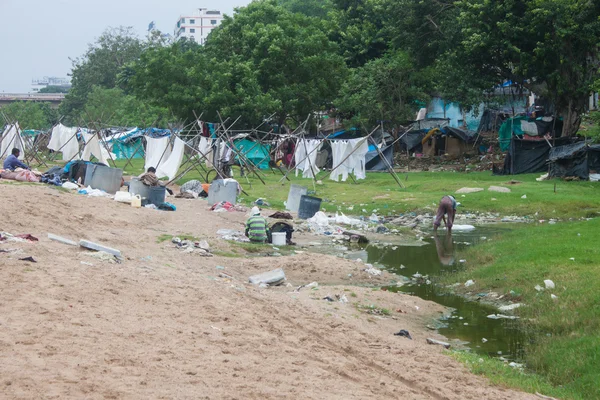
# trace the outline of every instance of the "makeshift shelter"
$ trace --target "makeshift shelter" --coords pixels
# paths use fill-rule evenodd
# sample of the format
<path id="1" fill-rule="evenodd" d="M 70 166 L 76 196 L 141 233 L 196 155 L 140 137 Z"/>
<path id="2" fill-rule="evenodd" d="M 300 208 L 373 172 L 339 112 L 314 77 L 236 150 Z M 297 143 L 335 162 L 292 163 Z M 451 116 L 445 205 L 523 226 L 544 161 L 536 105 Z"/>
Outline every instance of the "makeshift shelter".
<path id="1" fill-rule="evenodd" d="M 253 140 L 248 136 L 234 140 L 234 144 L 241 154 L 256 167 L 263 170 L 269 169 L 270 153 L 271 146 L 267 144 L 264 144 L 257 140 Z M 239 155 L 236 155 L 236 160 L 239 160 Z"/>
<path id="2" fill-rule="evenodd" d="M 500 169 L 495 169 L 494 173 L 498 175 L 514 175 L 518 174 L 544 172 L 548 170 L 548 162 L 551 146 L 550 142 L 543 140 L 533 140 L 521 139 L 515 136 L 510 141 L 508 153 L 505 159 L 504 166 Z M 554 140 L 556 146 L 568 144 L 570 140 L 569 138 L 558 138 Z"/>
<path id="3" fill-rule="evenodd" d="M 581 141 L 574 143 L 556 147 L 550 149 L 549 160 L 550 164 L 549 173 L 549 177 L 575 177 L 584 180 L 590 179 L 590 173 L 597 173 L 600 169 L 600 145 L 589 146 L 586 142 Z"/>
<path id="4" fill-rule="evenodd" d="M 115 133 L 105 137 L 104 140 L 113 154 L 114 154 L 116 159 L 137 159 L 144 158 L 144 151 L 143 142 L 144 130 L 136 128 L 129 130 Z"/>
<path id="5" fill-rule="evenodd" d="M 18 122 L 7 125 L 4 130 L 2 136 L 0 140 L 0 158 L 4 158 L 10 155 L 13 148 L 19 149 L 20 151 L 19 159 L 23 161 L 25 154 L 25 144 L 22 137 Z"/>
<path id="6" fill-rule="evenodd" d="M 508 150 L 513 136 L 518 136 L 526 139 L 529 138 L 533 139 L 542 137 L 548 135 L 551 137 L 559 137 L 562 130 L 563 122 L 557 118 L 556 122 L 552 117 L 547 117 L 532 119 L 525 116 L 517 116 L 508 119 L 502 124 L 498 132 L 500 149 L 504 152 Z"/>
<path id="7" fill-rule="evenodd" d="M 427 156 L 432 156 L 445 155 L 457 157 L 471 150 L 473 147 L 468 145 L 476 141 L 476 132 L 466 131 L 456 128 L 446 126 L 439 129 L 437 128 L 432 129 L 421 139 L 422 149 L 422 153 Z"/>

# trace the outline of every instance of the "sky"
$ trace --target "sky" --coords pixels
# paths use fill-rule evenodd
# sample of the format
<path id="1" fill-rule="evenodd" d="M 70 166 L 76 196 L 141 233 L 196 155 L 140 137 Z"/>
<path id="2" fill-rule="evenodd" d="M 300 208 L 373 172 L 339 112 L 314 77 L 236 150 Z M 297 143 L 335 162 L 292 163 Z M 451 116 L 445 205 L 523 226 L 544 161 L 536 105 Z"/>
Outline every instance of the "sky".
<path id="1" fill-rule="evenodd" d="M 142 37 L 146 35 L 149 22 L 155 21 L 157 30 L 172 34 L 176 23 L 180 15 L 186 15 L 198 8 L 215 9 L 232 16 L 234 8 L 247 5 L 251 0 L 75 0 L 0 0 L 0 92 L 11 93 L 30 93 L 32 79 L 40 79 L 46 76 L 66 77 L 70 72 L 72 64 L 69 58 L 75 58 L 84 54 L 88 47 L 107 27 L 130 26 Z"/>

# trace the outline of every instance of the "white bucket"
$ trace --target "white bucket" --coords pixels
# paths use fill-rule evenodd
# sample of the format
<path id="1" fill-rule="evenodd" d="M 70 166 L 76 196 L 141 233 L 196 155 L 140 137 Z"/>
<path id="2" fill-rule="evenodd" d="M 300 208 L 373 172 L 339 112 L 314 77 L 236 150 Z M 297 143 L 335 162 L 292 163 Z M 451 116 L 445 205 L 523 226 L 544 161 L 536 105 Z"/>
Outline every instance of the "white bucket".
<path id="1" fill-rule="evenodd" d="M 286 233 L 284 232 L 273 232 L 272 235 L 272 243 L 273 245 L 282 246 L 286 245 Z"/>

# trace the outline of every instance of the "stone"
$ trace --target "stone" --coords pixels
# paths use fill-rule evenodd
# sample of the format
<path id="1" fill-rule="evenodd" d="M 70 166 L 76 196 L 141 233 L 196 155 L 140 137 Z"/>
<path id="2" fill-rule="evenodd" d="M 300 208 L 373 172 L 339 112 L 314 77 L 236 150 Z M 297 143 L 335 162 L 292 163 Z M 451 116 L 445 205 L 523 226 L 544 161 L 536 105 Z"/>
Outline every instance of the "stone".
<path id="1" fill-rule="evenodd" d="M 473 193 L 480 192 L 484 190 L 483 188 L 472 188 L 464 187 L 454 192 L 458 194 L 465 193 Z"/>
<path id="2" fill-rule="evenodd" d="M 490 186 L 488 189 L 488 191 L 504 193 L 510 193 L 512 189 L 508 188 L 499 186 Z"/>
<path id="3" fill-rule="evenodd" d="M 450 343 L 445 342 L 430 338 L 427 338 L 426 340 L 428 344 L 439 345 L 443 346 L 444 348 L 448 349 L 451 347 Z"/>
<path id="4" fill-rule="evenodd" d="M 121 257 L 121 253 L 119 250 L 115 249 L 92 242 L 85 240 L 80 240 L 79 242 L 79 246 L 92 250 L 98 251 L 102 251 L 113 255 L 119 257 Z"/>
<path id="5" fill-rule="evenodd" d="M 73 246 L 77 246 L 78 244 L 75 242 L 69 239 L 65 238 L 49 233 L 48 234 L 48 239 L 55 241 L 57 241 L 61 243 Z"/>

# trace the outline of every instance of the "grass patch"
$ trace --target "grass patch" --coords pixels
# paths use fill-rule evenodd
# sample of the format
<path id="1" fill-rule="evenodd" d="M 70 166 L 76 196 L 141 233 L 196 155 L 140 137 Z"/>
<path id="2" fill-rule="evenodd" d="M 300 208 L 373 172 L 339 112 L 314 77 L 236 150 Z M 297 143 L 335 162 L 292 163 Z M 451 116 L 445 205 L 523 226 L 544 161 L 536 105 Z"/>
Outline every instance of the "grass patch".
<path id="1" fill-rule="evenodd" d="M 374 305 L 355 304 L 356 308 L 360 311 L 369 314 L 373 315 L 386 316 L 390 316 L 392 312 L 388 309 L 379 307 L 375 305 Z"/>
<path id="2" fill-rule="evenodd" d="M 182 240 L 186 240 L 190 241 L 195 242 L 200 240 L 200 238 L 187 234 L 179 235 L 165 234 L 161 234 L 157 239 L 157 243 L 162 243 L 166 241 L 171 241 L 174 237 L 178 237 Z"/>
<path id="3" fill-rule="evenodd" d="M 464 271 L 444 278 L 448 283 L 473 279 L 477 284 L 466 289 L 461 285 L 460 289 L 476 292 L 492 289 L 503 294 L 513 293 L 512 298 L 526 305 L 514 311 L 525 321 L 532 338 L 526 349 L 526 364 L 529 371 L 537 373 L 553 386 L 565 391 L 561 398 L 600 398 L 600 295 L 598 284 L 600 277 L 600 251 L 597 233 L 600 229 L 600 219 L 548 225 L 527 225 L 506 233 L 478 246 L 466 249 L 459 257 L 467 260 Z M 553 280 L 556 288 L 538 291 L 534 288 L 537 284 L 543 287 L 546 279 Z M 559 296 L 554 301 L 550 295 Z"/>
<path id="4" fill-rule="evenodd" d="M 396 215 L 412 212 L 427 212 L 434 213 L 441 197 L 464 187 L 479 187 L 487 189 L 481 192 L 456 196 L 462 205 L 459 209 L 459 213 L 476 212 L 489 212 L 504 215 L 530 216 L 532 220 L 555 218 L 561 219 L 600 216 L 600 196 L 598 196 L 598 183 L 555 180 L 538 182 L 534 179 L 540 174 L 527 174 L 516 177 L 521 183 L 517 185 L 506 184 L 512 177 L 502 176 L 494 176 L 489 172 L 458 173 L 454 172 L 421 172 L 405 173 L 400 176 L 406 188 L 402 190 L 388 173 L 367 173 L 367 179 L 361 180 L 356 184 L 349 182 L 336 182 L 329 180 L 327 173 L 323 172 L 317 176 L 324 184 L 313 186 L 311 180 L 297 177 L 292 173 L 288 176 L 291 181 L 280 182 L 282 174 L 268 170 L 261 172 L 265 185 L 255 176 L 239 177 L 239 170 L 234 167 L 234 173 L 248 195 L 239 197 L 239 202 L 250 205 L 258 198 L 265 198 L 274 209 L 283 209 L 291 183 L 305 186 L 317 196 L 323 199 L 322 207 L 329 212 L 341 211 L 349 215 L 369 215 L 376 209 L 379 216 Z M 128 166 L 126 173 L 136 175 L 143 171 L 143 160 L 133 160 L 134 168 Z M 204 180 L 195 169 L 175 183 L 180 184 L 192 179 Z M 513 191 L 509 193 L 488 192 L 487 188 L 492 185 L 509 187 Z M 125 161 L 117 161 L 117 165 L 121 167 L 125 166 Z M 526 199 L 520 198 L 524 194 L 528 195 Z"/>

